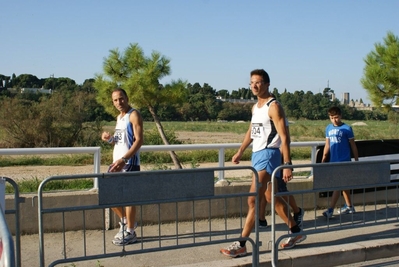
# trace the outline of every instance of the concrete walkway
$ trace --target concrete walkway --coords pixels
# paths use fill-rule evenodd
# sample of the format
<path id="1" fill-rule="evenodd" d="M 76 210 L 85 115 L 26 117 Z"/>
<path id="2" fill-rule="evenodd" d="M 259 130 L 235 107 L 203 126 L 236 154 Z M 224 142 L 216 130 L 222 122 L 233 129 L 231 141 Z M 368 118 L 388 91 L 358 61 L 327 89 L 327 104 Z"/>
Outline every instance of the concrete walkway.
<path id="1" fill-rule="evenodd" d="M 374 224 L 374 206 L 368 207 L 371 212 L 357 212 L 351 221 L 359 227 L 345 230 L 329 231 L 308 235 L 307 239 L 291 250 L 279 250 L 279 256 L 278 266 L 335 266 L 380 258 L 397 256 L 399 249 L 399 221 L 398 214 Z M 105 238 L 105 248 L 107 253 L 121 253 L 118 257 L 87 261 L 79 261 L 72 263 L 64 263 L 56 266 L 97 267 L 123 266 L 146 267 L 183 266 L 187 267 L 208 266 L 215 267 L 252 266 L 252 249 L 250 243 L 247 243 L 248 255 L 244 257 L 232 259 L 224 256 L 219 253 L 220 248 L 230 245 L 223 241 L 225 235 L 217 234 L 224 226 L 224 221 L 220 219 L 212 219 L 212 232 L 217 233 L 211 240 L 220 240 L 221 244 L 204 245 L 196 247 L 184 248 L 123 256 L 123 247 L 114 246 L 111 241 L 117 230 L 105 231 L 105 235 L 100 231 L 79 231 L 66 233 L 66 257 L 75 257 L 79 255 L 90 255 L 103 253 L 103 238 Z M 171 246 L 178 244 L 193 243 L 191 232 L 193 224 L 191 221 L 177 224 L 165 224 L 139 227 L 136 231 L 139 238 L 137 243 L 125 247 L 125 251 L 139 250 L 146 248 Z M 22 266 L 39 266 L 39 242 L 38 235 L 22 236 L 21 244 L 22 254 Z M 44 245 L 46 266 L 57 259 L 61 259 L 64 255 L 62 239 L 62 233 L 47 233 L 45 237 Z M 260 239 L 262 243 L 260 250 L 260 266 L 271 266 L 270 245 L 271 235 L 270 228 L 260 230 Z M 314 230 L 315 221 L 319 225 L 326 225 L 326 220 L 321 214 L 321 210 L 305 212 L 304 231 Z M 209 221 L 200 221 L 195 223 L 196 243 L 205 242 L 210 239 L 206 234 L 209 229 Z M 230 238 L 239 236 L 241 220 L 233 218 L 228 220 Z M 276 223 L 276 238 L 287 233 L 287 228 L 279 219 Z M 343 220 L 337 215 L 330 220 L 330 227 L 336 226 Z M 85 234 L 86 249 L 84 252 L 83 239 Z M 178 227 L 179 241 L 176 241 L 176 233 Z M 348 219 L 350 215 L 343 215 Z M 269 224 L 271 217 L 267 217 Z M 363 210 L 359 206 L 357 210 Z M 391 210 L 395 212 L 395 207 Z"/>
<path id="2" fill-rule="evenodd" d="M 206 266 L 215 267 L 252 266 L 252 246 L 247 242 L 248 256 L 232 259 L 224 256 L 219 253 L 220 248 L 228 246 L 231 242 L 225 242 L 225 235 L 221 234 L 225 226 L 225 221 L 217 218 L 210 221 L 201 221 L 195 222 L 195 243 L 206 243 L 209 238 L 209 225 L 212 224 L 212 240 L 221 243 L 168 250 L 158 252 L 140 253 L 132 255 L 124 255 L 124 251 L 134 251 L 169 246 L 193 243 L 192 222 L 180 222 L 176 224 L 169 224 L 141 226 L 136 230 L 138 237 L 138 242 L 124 248 L 115 246 L 110 242 L 118 229 L 104 231 L 98 230 L 65 232 L 66 242 L 66 248 L 64 252 L 63 233 L 46 233 L 44 237 L 45 266 L 58 259 L 74 257 L 85 255 L 95 255 L 105 253 L 119 253 L 116 257 L 94 260 L 60 264 L 56 266 L 95 267 L 129 266 L 136 267 L 161 267 L 170 266 L 191 267 Z M 319 266 L 327 267 L 366 261 L 367 260 L 397 256 L 399 249 L 399 220 L 398 203 L 389 206 L 391 214 L 387 219 L 375 219 L 375 213 L 383 211 L 373 206 L 368 207 L 364 212 L 362 207 L 357 207 L 357 212 L 351 221 L 355 224 L 354 228 L 343 230 L 329 231 L 328 226 L 337 226 L 343 222 L 338 215 L 332 218 L 326 228 L 327 221 L 321 214 L 323 210 L 313 210 L 305 212 L 304 229 L 305 233 L 316 229 L 315 225 L 327 230 L 319 233 L 310 234 L 304 242 L 289 250 L 279 250 L 278 256 L 279 260 L 277 266 L 304 266 L 308 267 Z M 39 266 L 39 235 L 24 235 L 21 239 L 22 266 Z M 262 243 L 260 249 L 260 266 L 271 266 L 271 231 L 270 227 L 260 231 L 260 239 Z M 244 221 L 237 218 L 228 218 L 228 238 L 238 237 Z M 277 215 L 276 228 L 276 239 L 287 233 L 287 228 Z M 226 177 L 244 177 L 251 174 L 234 172 L 226 174 Z M 207 164 L 199 167 L 209 167 L 218 166 Z M 249 162 L 242 162 L 241 165 L 249 165 Z M 343 215 L 347 220 L 351 215 Z M 268 215 L 269 225 L 271 219 Z"/>

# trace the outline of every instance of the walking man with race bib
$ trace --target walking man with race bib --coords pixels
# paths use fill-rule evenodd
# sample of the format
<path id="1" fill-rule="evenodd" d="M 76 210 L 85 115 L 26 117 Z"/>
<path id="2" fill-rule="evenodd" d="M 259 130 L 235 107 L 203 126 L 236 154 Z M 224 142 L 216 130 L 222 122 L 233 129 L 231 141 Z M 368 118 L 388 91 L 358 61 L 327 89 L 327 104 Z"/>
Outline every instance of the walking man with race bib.
<path id="1" fill-rule="evenodd" d="M 253 94 L 258 97 L 258 102 L 253 106 L 251 124 L 238 151 L 232 158 L 233 163 L 238 164 L 246 148 L 253 142 L 252 165 L 258 174 L 261 187 L 259 192 L 260 196 L 265 195 L 267 202 L 271 203 L 271 176 L 274 170 L 281 165 L 281 154 L 285 165 L 291 165 L 290 148 L 290 140 L 286 125 L 286 120 L 283 108 L 276 100 L 269 91 L 270 81 L 269 75 L 262 69 L 255 69 L 250 74 L 250 86 Z M 301 230 L 291 215 L 287 210 L 282 199 L 277 197 L 275 200 L 275 209 L 278 214 L 291 230 L 296 235 L 287 239 L 281 246 L 281 248 L 288 249 L 293 247 L 298 243 L 306 239 L 306 235 L 300 234 Z M 248 199 L 248 211 L 245 224 L 240 237 L 249 237 L 255 225 L 255 197 L 251 195 Z M 228 247 L 219 251 L 223 254 L 232 257 L 243 256 L 247 254 L 246 245 L 246 240 L 240 240 L 235 242 Z M 289 182 L 293 177 L 291 168 L 285 168 L 282 172 L 282 178 L 284 182 Z M 250 192 L 256 192 L 256 182 L 253 176 Z M 275 183 L 275 192 L 277 192 L 277 180 Z"/>
<path id="2" fill-rule="evenodd" d="M 140 162 L 139 151 L 143 143 L 143 121 L 139 111 L 131 107 L 128 102 L 128 97 L 126 91 L 120 88 L 116 88 L 112 93 L 112 100 L 114 107 L 121 113 L 118 115 L 114 135 L 111 136 L 109 132 L 102 132 L 102 140 L 114 145 L 113 156 L 113 162 L 110 166 L 108 172 L 121 172 L 140 171 Z M 120 229 L 112 241 L 114 244 L 119 246 L 131 244 L 137 241 L 135 230 L 137 223 L 135 223 L 136 207 L 132 206 L 128 207 L 116 207 L 112 209 L 120 219 Z"/>

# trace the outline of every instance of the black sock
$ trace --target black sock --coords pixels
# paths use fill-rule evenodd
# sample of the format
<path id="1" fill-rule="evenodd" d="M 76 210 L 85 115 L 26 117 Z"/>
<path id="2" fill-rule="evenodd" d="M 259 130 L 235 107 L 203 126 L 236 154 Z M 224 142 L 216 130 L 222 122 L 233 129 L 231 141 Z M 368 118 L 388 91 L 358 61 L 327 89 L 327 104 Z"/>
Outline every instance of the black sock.
<path id="1" fill-rule="evenodd" d="M 300 214 L 302 210 L 301 209 L 300 207 L 299 210 L 297 213 L 294 214 Z"/>
<path id="2" fill-rule="evenodd" d="M 246 241 L 239 241 L 241 247 L 245 247 L 246 243 Z"/>
<path id="3" fill-rule="evenodd" d="M 290 229 L 292 233 L 297 233 L 301 231 L 301 229 L 297 226 L 299 225 L 296 225 L 291 228 Z"/>

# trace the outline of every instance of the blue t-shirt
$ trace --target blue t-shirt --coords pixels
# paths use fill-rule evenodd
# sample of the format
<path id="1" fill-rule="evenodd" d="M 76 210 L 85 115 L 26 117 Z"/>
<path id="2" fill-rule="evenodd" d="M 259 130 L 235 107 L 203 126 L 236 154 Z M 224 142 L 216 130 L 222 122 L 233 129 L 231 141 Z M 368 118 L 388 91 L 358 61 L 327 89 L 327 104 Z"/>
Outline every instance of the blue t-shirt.
<path id="1" fill-rule="evenodd" d="M 350 145 L 349 140 L 354 138 L 354 134 L 352 128 L 344 123 L 339 126 L 334 126 L 333 124 L 329 124 L 326 128 L 326 138 L 329 138 L 330 146 L 330 162 L 336 162 L 351 161 L 351 149 Z"/>

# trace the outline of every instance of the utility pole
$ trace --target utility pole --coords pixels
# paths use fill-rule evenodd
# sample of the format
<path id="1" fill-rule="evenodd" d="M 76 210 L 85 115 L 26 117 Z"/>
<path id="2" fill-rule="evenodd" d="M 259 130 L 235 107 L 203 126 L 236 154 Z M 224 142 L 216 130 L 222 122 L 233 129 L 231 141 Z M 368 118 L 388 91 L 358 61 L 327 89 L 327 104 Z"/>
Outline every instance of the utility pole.
<path id="1" fill-rule="evenodd" d="M 52 74 L 51 73 L 50 78 L 52 78 L 52 86 L 51 90 L 54 91 L 55 87 L 54 89 L 54 83 L 55 85 L 54 80 L 54 74 Z"/>

